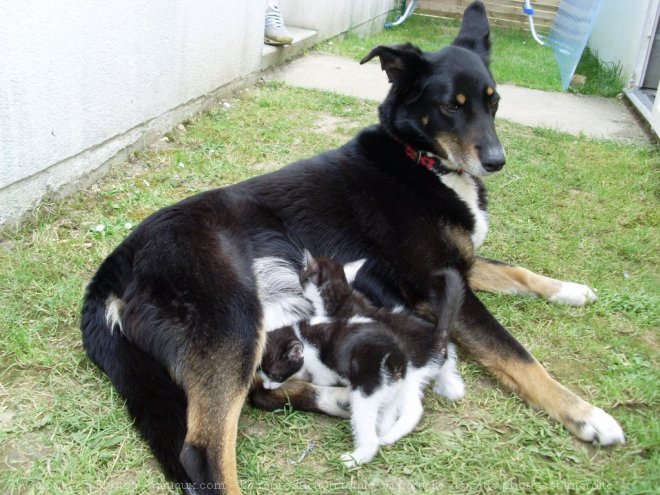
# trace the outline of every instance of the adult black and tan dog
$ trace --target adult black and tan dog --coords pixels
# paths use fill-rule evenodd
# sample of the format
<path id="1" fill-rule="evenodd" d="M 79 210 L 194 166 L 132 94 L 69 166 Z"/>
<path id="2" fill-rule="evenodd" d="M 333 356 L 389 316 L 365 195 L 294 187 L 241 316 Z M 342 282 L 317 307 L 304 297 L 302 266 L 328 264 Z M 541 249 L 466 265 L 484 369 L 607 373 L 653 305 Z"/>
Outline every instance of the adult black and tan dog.
<path id="1" fill-rule="evenodd" d="M 364 130 L 342 147 L 232 186 L 197 195 L 150 215 L 103 263 L 88 287 L 82 313 L 83 342 L 88 355 L 108 376 L 125 400 L 138 428 L 169 475 L 199 491 L 239 493 L 235 460 L 237 421 L 248 393 L 256 405 L 269 409 L 291 402 L 294 407 L 341 415 L 345 389 L 294 382 L 272 391 L 252 383 L 262 354 L 266 330 L 289 319 L 301 318 L 308 310 L 305 301 L 278 288 L 277 273 L 284 278 L 300 269 L 304 249 L 345 262 L 367 258 L 355 284 L 382 305 L 404 304 L 414 309 L 430 294 L 433 272 L 444 267 L 457 268 L 469 285 L 452 337 L 465 351 L 534 406 L 544 409 L 581 440 L 612 444 L 624 441 L 623 431 L 611 416 L 591 405 L 552 379 L 534 357 L 490 314 L 471 290 L 483 290 L 536 295 L 560 302 L 582 305 L 595 297 L 587 286 L 549 279 L 518 267 L 474 256 L 487 231 L 486 196 L 480 177 L 503 168 L 505 157 L 493 125 L 499 97 L 489 69 L 489 27 L 483 3 L 475 2 L 466 9 L 461 30 L 451 46 L 426 54 L 412 45 L 378 46 L 362 62 L 378 57 L 392 87 L 380 110 L 380 124 Z"/>

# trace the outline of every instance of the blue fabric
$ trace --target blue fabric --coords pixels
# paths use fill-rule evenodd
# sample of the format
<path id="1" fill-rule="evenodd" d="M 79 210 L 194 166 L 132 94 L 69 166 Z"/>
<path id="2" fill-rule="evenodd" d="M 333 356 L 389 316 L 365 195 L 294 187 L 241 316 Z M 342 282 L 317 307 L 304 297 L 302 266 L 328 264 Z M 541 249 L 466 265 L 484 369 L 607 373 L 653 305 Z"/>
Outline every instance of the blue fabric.
<path id="1" fill-rule="evenodd" d="M 568 88 L 579 61 L 585 48 L 603 0 L 561 0 L 546 43 L 553 48 L 560 70 L 562 84 L 564 91 Z"/>

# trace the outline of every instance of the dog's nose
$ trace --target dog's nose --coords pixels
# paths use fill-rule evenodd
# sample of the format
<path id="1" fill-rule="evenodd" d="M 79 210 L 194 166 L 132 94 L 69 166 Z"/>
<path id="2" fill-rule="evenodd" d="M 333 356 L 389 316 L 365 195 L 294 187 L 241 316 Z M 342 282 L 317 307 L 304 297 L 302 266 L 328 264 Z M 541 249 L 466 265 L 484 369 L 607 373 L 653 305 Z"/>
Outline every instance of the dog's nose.
<path id="1" fill-rule="evenodd" d="M 486 162 L 482 162 L 482 164 L 485 170 L 489 172 L 495 172 L 501 170 L 505 164 L 505 160 L 502 158 L 501 160 L 495 161 Z"/>
<path id="2" fill-rule="evenodd" d="M 503 148 L 500 146 L 491 146 L 489 147 L 479 149 L 479 157 L 483 167 L 488 172 L 495 172 L 501 170 L 505 164 L 506 160 Z"/>

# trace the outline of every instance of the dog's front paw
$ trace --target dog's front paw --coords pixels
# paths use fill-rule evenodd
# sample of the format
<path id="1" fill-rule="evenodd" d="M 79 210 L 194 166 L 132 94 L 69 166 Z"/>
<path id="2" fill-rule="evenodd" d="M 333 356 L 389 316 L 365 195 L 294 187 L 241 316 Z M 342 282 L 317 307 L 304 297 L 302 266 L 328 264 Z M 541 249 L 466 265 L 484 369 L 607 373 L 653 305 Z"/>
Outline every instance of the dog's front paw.
<path id="1" fill-rule="evenodd" d="M 316 399 L 318 408 L 326 414 L 343 418 L 351 418 L 350 403 L 350 387 L 339 387 L 315 386 L 317 395 Z"/>
<path id="2" fill-rule="evenodd" d="M 600 408 L 594 407 L 590 414 L 584 420 L 579 423 L 579 429 L 575 433 L 581 440 L 589 442 L 597 443 L 604 446 L 625 443 L 625 436 L 621 427 L 615 419 Z"/>
<path id="3" fill-rule="evenodd" d="M 564 304 L 580 306 L 596 301 L 597 297 L 593 290 L 586 285 L 570 282 L 561 282 L 560 289 L 554 294 L 548 298 L 549 301 Z"/>

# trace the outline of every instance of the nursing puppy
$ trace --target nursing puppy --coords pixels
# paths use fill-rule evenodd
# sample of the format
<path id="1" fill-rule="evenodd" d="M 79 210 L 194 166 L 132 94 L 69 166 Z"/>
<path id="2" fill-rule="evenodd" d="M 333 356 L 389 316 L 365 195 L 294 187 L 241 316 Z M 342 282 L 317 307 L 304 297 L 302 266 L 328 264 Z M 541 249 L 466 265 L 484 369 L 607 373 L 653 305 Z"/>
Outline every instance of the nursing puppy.
<path id="1" fill-rule="evenodd" d="M 349 398 L 355 450 L 342 456 L 342 462 L 349 468 L 372 461 L 381 444 L 392 444 L 412 431 L 421 418 L 423 410 L 421 399 L 425 385 L 432 379 L 450 382 L 437 385 L 438 390 L 456 390 L 456 382 L 460 382 L 462 395 L 462 381 L 455 371 L 455 352 L 448 358 L 448 335 L 462 302 L 463 288 L 460 276 L 455 270 L 447 269 L 435 275 L 443 293 L 430 295 L 434 319 L 432 323 L 399 308 L 394 311 L 376 308 L 363 296 L 353 290 L 346 279 L 343 266 L 332 259 L 323 257 L 315 259 L 306 251 L 301 280 L 305 295 L 314 304 L 314 315 L 308 320 L 267 332 L 267 343 L 259 372 L 267 389 L 276 389 L 288 378 L 303 379 L 317 385 L 335 385 L 339 383 L 350 386 Z"/>

